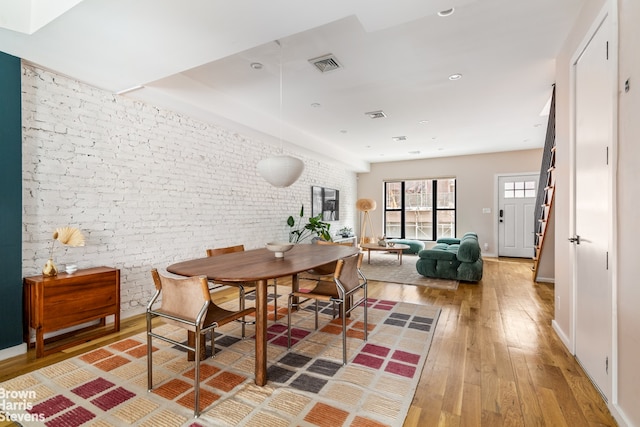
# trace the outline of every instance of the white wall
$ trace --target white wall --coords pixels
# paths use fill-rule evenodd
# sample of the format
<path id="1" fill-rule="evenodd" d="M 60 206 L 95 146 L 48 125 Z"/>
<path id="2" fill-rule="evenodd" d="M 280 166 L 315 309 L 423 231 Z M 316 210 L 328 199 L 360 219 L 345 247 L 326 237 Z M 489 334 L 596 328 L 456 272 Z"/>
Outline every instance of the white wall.
<path id="1" fill-rule="evenodd" d="M 617 156 L 612 160 L 617 167 L 615 203 L 613 207 L 617 223 L 614 241 L 618 245 L 612 249 L 615 259 L 615 267 L 612 285 L 616 308 L 613 321 L 617 323 L 617 335 L 612 334 L 615 356 L 612 372 L 613 384 L 613 399 L 608 405 L 620 425 L 640 426 L 640 370 L 637 363 L 640 358 L 640 312 L 637 305 L 640 300 L 640 288 L 638 284 L 637 254 L 640 231 L 638 216 L 640 209 L 640 172 L 638 165 L 640 158 L 640 123 L 637 118 L 640 107 L 640 92 L 633 82 L 640 82 L 640 57 L 637 52 L 640 41 L 640 29 L 637 24 L 640 19 L 640 4 L 635 0 L 594 0 L 586 4 L 557 59 L 557 108 L 556 123 L 558 181 L 555 206 L 556 220 L 556 273 L 555 288 L 556 300 L 554 326 L 567 345 L 571 348 L 572 336 L 572 268 L 570 248 L 566 239 L 572 234 L 570 212 L 570 176 L 571 108 L 571 60 L 590 33 L 590 29 L 601 11 L 615 11 L 616 5 L 619 13 L 610 17 L 614 22 L 618 20 L 618 124 Z M 624 83 L 629 78 L 632 88 L 627 94 L 624 90 Z"/>
<path id="2" fill-rule="evenodd" d="M 383 184 L 385 180 L 436 178 L 456 178 L 457 192 L 457 235 L 461 236 L 468 231 L 477 232 L 481 248 L 486 242 L 490 245 L 483 255 L 497 255 L 496 228 L 497 224 L 495 206 L 497 196 L 495 192 L 496 176 L 500 174 L 531 173 L 539 174 L 542 158 L 542 149 L 536 149 L 487 154 L 450 157 L 409 161 L 380 163 L 372 164 L 370 172 L 358 174 L 358 198 L 374 198 L 378 208 L 370 214 L 376 234 L 382 234 L 383 226 Z M 483 213 L 483 208 L 491 208 L 491 214 Z"/>
<path id="3" fill-rule="evenodd" d="M 569 35 L 556 61 L 556 184 L 554 204 L 555 218 L 555 308 L 554 327 L 567 347 L 571 350 L 572 333 L 571 328 L 573 316 L 571 278 L 572 267 L 570 248 L 567 238 L 572 235 L 570 214 L 571 161 L 570 145 L 571 137 L 571 86 L 572 58 L 582 43 L 593 21 L 604 5 L 605 0 L 597 0 L 586 4 Z"/>
<path id="4" fill-rule="evenodd" d="M 79 227 L 87 235 L 86 247 L 73 248 L 56 246 L 54 256 L 56 264 L 77 263 L 80 268 L 105 265 L 121 269 L 121 309 L 124 317 L 142 312 L 153 288 L 149 272 L 152 267 L 163 268 L 174 262 L 205 255 L 205 248 L 243 243 L 247 249 L 259 247 L 268 241 L 287 239 L 286 217 L 297 216 L 302 203 L 310 215 L 311 185 L 340 189 L 340 221 L 331 223 L 335 232 L 343 225 L 355 226 L 356 175 L 344 168 L 323 160 L 293 153 L 304 161 L 306 168 L 301 178 L 288 189 L 273 188 L 256 174 L 255 165 L 261 159 L 279 151 L 277 147 L 226 129 L 109 93 L 28 64 L 23 64 L 23 276 L 39 274 L 49 255 L 52 233 L 57 227 L 71 225 Z"/>
<path id="5" fill-rule="evenodd" d="M 640 211 L 640 149 L 640 123 L 639 119 L 640 105 L 640 56 L 637 51 L 640 44 L 640 3 L 636 0 L 619 1 L 619 106 L 618 177 L 617 211 L 618 229 L 617 299 L 618 307 L 618 369 L 619 373 L 618 394 L 618 408 L 628 421 L 629 425 L 640 426 L 640 370 L 637 365 L 640 358 L 640 311 L 638 307 L 640 300 L 640 287 L 638 283 L 638 243 L 640 236 L 640 223 L 637 216 Z M 625 93 L 624 86 L 626 80 L 630 80 L 630 91 Z"/>

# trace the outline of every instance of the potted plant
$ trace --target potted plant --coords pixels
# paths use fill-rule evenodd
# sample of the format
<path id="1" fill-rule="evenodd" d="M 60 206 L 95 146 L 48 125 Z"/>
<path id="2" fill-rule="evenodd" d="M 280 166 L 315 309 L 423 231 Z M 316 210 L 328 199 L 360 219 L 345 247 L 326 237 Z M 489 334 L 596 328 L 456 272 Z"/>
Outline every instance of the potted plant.
<path id="1" fill-rule="evenodd" d="M 299 243 L 311 236 L 317 236 L 325 240 L 330 241 L 332 240 L 330 232 L 330 224 L 326 222 L 322 221 L 322 214 L 309 218 L 307 223 L 302 226 L 301 224 L 304 216 L 304 206 L 302 204 L 298 220 L 296 221 L 292 215 L 287 220 L 287 224 L 290 228 L 289 235 L 289 242 L 295 243 Z"/>
<path id="2" fill-rule="evenodd" d="M 346 227 L 342 227 L 339 231 L 339 233 L 343 238 L 350 237 L 352 234 L 352 228 L 350 227 L 344 226 Z"/>

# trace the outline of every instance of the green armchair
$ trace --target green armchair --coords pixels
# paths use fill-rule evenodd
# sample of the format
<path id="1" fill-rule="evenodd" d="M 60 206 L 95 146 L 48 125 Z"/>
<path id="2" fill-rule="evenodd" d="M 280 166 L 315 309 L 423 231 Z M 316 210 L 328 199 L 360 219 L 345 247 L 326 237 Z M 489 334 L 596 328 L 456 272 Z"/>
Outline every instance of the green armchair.
<path id="1" fill-rule="evenodd" d="M 419 258 L 415 265 L 418 273 L 426 277 L 431 277 L 449 279 L 472 282 L 477 282 L 482 279 L 483 269 L 483 263 L 480 246 L 478 242 L 478 238 L 476 233 L 470 232 L 464 235 L 461 239 L 453 238 L 444 238 L 437 240 L 436 244 L 433 248 L 421 250 L 418 254 Z"/>

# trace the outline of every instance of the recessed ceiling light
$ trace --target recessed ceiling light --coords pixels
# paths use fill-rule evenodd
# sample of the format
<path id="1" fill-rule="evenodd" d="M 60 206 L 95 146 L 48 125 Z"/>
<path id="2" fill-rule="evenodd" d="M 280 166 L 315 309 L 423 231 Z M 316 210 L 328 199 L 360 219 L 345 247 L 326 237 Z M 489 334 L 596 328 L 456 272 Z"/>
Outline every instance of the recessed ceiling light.
<path id="1" fill-rule="evenodd" d="M 454 13 L 455 9 L 456 8 L 451 8 L 449 9 L 443 10 L 439 12 L 438 11 L 438 16 L 442 17 L 446 17 L 450 16 Z"/>
<path id="2" fill-rule="evenodd" d="M 340 133 L 344 134 L 348 133 L 348 131 L 344 129 L 339 131 L 341 132 Z"/>
<path id="3" fill-rule="evenodd" d="M 407 153 L 415 155 L 420 154 L 420 151 L 418 150 L 413 150 L 415 151 L 410 151 Z"/>
<path id="4" fill-rule="evenodd" d="M 456 73 L 457 74 L 453 74 L 448 77 L 450 79 L 448 80 L 454 81 L 458 80 L 462 78 L 462 74 Z"/>
<path id="5" fill-rule="evenodd" d="M 421 120 L 417 123 L 421 124 L 425 124 L 429 123 L 429 120 Z"/>
<path id="6" fill-rule="evenodd" d="M 393 141 L 399 142 L 408 140 L 406 136 L 394 136 L 396 137 L 392 137 Z"/>
<path id="7" fill-rule="evenodd" d="M 321 106 L 321 104 L 319 103 L 313 103 L 312 102 L 311 107 L 316 108 L 322 107 Z"/>
<path id="8" fill-rule="evenodd" d="M 250 66 L 252 69 L 259 70 L 263 68 L 263 64 L 258 62 L 254 62 L 250 64 Z"/>

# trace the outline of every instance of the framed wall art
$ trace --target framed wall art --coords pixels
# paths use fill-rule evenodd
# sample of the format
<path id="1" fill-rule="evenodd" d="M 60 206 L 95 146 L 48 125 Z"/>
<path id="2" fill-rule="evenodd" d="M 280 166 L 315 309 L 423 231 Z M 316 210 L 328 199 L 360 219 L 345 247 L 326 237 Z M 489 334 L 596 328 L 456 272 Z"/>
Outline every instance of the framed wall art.
<path id="1" fill-rule="evenodd" d="M 339 191 L 340 190 L 316 186 L 312 186 L 311 192 L 312 202 L 312 217 L 322 214 L 322 221 L 334 221 L 339 220 Z"/>

